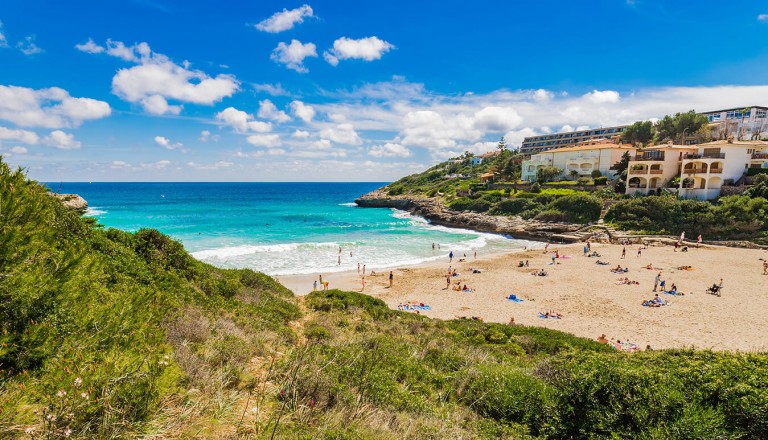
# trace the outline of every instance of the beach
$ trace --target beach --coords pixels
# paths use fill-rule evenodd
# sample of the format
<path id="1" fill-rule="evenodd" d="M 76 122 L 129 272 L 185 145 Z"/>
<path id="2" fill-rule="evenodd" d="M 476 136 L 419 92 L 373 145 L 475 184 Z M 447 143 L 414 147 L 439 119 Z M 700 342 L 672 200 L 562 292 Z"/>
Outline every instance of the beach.
<path id="1" fill-rule="evenodd" d="M 583 255 L 583 244 L 551 245 L 546 253 L 541 249 L 475 257 L 471 254 L 461 263 L 462 253 L 449 262 L 448 251 L 443 249 L 445 257 L 439 260 L 393 270 L 394 286 L 389 288 L 388 270 L 366 276 L 365 293 L 383 300 L 393 309 L 404 303 L 427 304 L 429 309 L 418 312 L 431 318 L 446 319 L 479 317 L 487 322 L 509 323 L 512 318 L 515 324 L 546 327 L 593 339 L 605 334 L 608 339 L 637 344 L 642 349 L 690 348 L 751 352 L 768 350 L 768 320 L 765 315 L 768 304 L 768 275 L 763 275 L 763 259 L 768 259 L 768 251 L 715 246 L 689 247 L 688 252 L 677 251 L 671 246 L 648 246 L 638 258 L 638 244 L 626 246 L 626 258 L 621 258 L 623 245 L 592 243 L 590 249 L 602 256 L 591 258 Z M 360 275 L 353 271 L 324 275 L 332 288 L 361 292 Z M 670 304 L 660 307 L 644 307 L 641 302 L 654 298 L 654 280 L 659 271 L 669 290 L 673 282 L 684 295 L 658 294 Z M 280 281 L 299 295 L 310 293 L 315 275 L 281 276 Z M 450 278 L 453 285 L 468 286 L 473 292 L 446 290 L 446 276 L 449 266 L 459 274 Z M 725 284 L 721 296 L 706 294 L 707 288 L 721 281 Z M 562 315 L 561 319 L 541 318 L 539 313 L 553 311 Z M 618 280 L 625 277 L 640 284 L 617 285 Z M 611 272 L 618 264 L 630 271 L 620 274 Z M 548 276 L 535 276 L 530 273 L 542 269 L 548 272 Z M 561 257 L 552 265 L 552 254 L 557 250 Z M 529 267 L 517 267 L 519 261 L 529 261 Z M 523 302 L 507 300 L 512 293 Z M 597 259 L 611 264 L 597 265 Z M 651 270 L 644 268 L 649 264 L 658 269 Z"/>

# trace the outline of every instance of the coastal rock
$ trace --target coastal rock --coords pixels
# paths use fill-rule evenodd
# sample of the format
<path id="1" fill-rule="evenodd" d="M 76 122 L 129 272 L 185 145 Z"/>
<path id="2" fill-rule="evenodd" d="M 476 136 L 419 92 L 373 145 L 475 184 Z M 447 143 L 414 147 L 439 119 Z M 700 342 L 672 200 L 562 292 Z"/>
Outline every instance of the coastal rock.
<path id="1" fill-rule="evenodd" d="M 518 238 L 541 240 L 548 240 L 554 237 L 559 241 L 579 241 L 577 236 L 567 235 L 581 229 L 582 225 L 566 223 L 553 223 L 530 220 L 525 220 L 519 217 L 494 216 L 482 213 L 452 211 L 443 206 L 440 199 L 407 195 L 390 196 L 384 191 L 380 189 L 362 196 L 355 201 L 359 206 L 364 207 L 392 208 L 404 210 L 424 218 L 436 225 L 508 235 Z"/>
<path id="2" fill-rule="evenodd" d="M 52 196 L 61 200 L 63 205 L 68 208 L 74 209 L 83 212 L 85 212 L 88 206 L 87 201 L 80 196 L 76 194 L 70 194 L 48 193 Z"/>

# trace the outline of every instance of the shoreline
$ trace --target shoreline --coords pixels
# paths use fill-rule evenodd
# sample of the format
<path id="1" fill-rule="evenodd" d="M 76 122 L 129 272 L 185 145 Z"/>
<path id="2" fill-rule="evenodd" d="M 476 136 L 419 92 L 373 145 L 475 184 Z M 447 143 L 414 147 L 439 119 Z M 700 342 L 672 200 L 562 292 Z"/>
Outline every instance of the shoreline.
<path id="1" fill-rule="evenodd" d="M 595 265 L 596 258 L 584 257 L 581 244 L 551 245 L 547 254 L 541 249 L 515 251 L 492 255 L 479 255 L 464 262 L 443 260 L 394 269 L 394 287 L 388 287 L 388 271 L 366 278 L 365 294 L 381 299 L 393 310 L 400 304 L 412 302 L 428 304 L 431 310 L 418 312 L 431 318 L 444 319 L 479 317 L 487 322 L 508 323 L 512 317 L 515 324 L 551 328 L 594 340 L 603 333 L 609 339 L 635 343 L 641 348 L 666 349 L 696 348 L 721 351 L 768 352 L 768 321 L 762 313 L 768 305 L 768 293 L 760 289 L 768 280 L 768 275 L 762 275 L 762 259 L 768 259 L 768 251 L 714 246 L 690 247 L 688 252 L 675 252 L 672 246 L 650 244 L 637 258 L 638 245 L 628 245 L 626 258 L 620 258 L 623 246 L 603 243 L 591 243 L 592 250 L 600 253 L 611 265 L 605 266 Z M 642 301 L 654 298 L 653 285 L 657 271 L 643 268 L 650 263 L 659 268 L 668 288 L 674 282 L 685 296 L 658 294 L 671 304 L 660 307 L 643 307 Z M 360 276 L 354 271 L 333 274 L 329 288 L 361 292 Z M 300 295 L 311 292 L 314 276 L 279 277 L 279 281 Z M 473 292 L 446 290 L 446 273 L 449 264 L 459 272 L 460 276 L 450 279 L 472 287 Z M 706 289 L 722 277 L 726 286 L 721 297 L 707 294 Z M 563 315 L 563 319 L 542 319 L 539 312 L 554 311 Z M 618 264 L 629 268 L 629 273 L 618 275 L 609 271 Z M 568 258 L 558 259 L 556 265 L 551 264 L 551 253 L 556 249 Z M 530 272 L 543 268 L 550 274 L 545 277 L 531 276 Z M 625 276 L 639 284 L 617 285 L 617 280 Z M 510 293 L 524 300 L 518 303 L 505 299 Z M 516 267 L 519 260 L 529 260 L 529 268 Z M 694 270 L 679 270 L 685 266 L 692 266 Z M 471 273 L 470 268 L 480 269 L 480 273 Z"/>

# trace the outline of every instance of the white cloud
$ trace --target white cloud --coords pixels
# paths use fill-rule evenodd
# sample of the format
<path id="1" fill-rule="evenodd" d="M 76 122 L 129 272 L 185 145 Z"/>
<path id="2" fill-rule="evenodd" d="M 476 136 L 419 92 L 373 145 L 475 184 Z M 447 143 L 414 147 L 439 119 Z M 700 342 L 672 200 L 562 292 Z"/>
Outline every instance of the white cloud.
<path id="1" fill-rule="evenodd" d="M 75 45 L 75 48 L 80 51 L 92 54 L 96 54 L 104 52 L 105 48 L 97 44 L 90 38 L 84 43 Z"/>
<path id="2" fill-rule="evenodd" d="M 276 106 L 268 99 L 266 99 L 259 102 L 259 109 L 257 113 L 258 117 L 275 121 L 279 123 L 289 121 L 291 118 L 284 111 L 278 110 Z"/>
<path id="3" fill-rule="evenodd" d="M 768 23 L 768 14 L 759 14 L 757 17 L 758 21 L 760 21 L 764 23 Z"/>
<path id="4" fill-rule="evenodd" d="M 143 169 L 148 169 L 161 170 L 167 168 L 171 163 L 170 161 L 166 160 L 160 160 L 160 161 L 148 163 L 141 163 L 140 162 L 139 167 Z"/>
<path id="5" fill-rule="evenodd" d="M 232 75 L 222 74 L 212 77 L 199 70 L 192 70 L 186 61 L 179 65 L 171 61 L 167 56 L 153 52 L 147 43 L 140 43 L 127 47 L 123 42 L 108 40 L 106 51 L 108 55 L 139 64 L 133 67 L 120 69 L 112 79 L 112 93 L 129 102 L 140 104 L 150 114 L 179 114 L 182 109 L 181 105 L 169 105 L 169 100 L 196 104 L 211 105 L 239 91 L 240 82 Z"/>
<path id="6" fill-rule="evenodd" d="M 271 59 L 276 63 L 285 65 L 288 68 L 296 71 L 300 73 L 305 73 L 309 71 L 303 64 L 304 59 L 308 57 L 317 57 L 316 46 L 312 43 L 302 44 L 300 41 L 293 39 L 289 45 L 281 41 L 271 54 Z"/>
<path id="7" fill-rule="evenodd" d="M 331 141 L 327 139 L 319 139 L 319 140 L 311 142 L 308 146 L 309 148 L 314 149 L 329 149 L 333 146 L 332 145 Z"/>
<path id="8" fill-rule="evenodd" d="M 87 120 L 104 118 L 112 113 L 109 105 L 105 102 L 87 98 L 72 98 L 67 91 L 59 88 L 37 89 L 39 90 L 21 87 L 0 85 L 0 119 L 10 121 L 19 126 L 53 128 L 77 127 Z"/>
<path id="9" fill-rule="evenodd" d="M 0 23 L 0 48 L 9 48 L 8 44 L 3 27 L 3 24 L 1 20 Z"/>
<path id="10" fill-rule="evenodd" d="M 539 102 L 547 102 L 554 98 L 554 94 L 552 92 L 544 89 L 538 89 L 533 92 L 533 97 L 534 101 Z"/>
<path id="11" fill-rule="evenodd" d="M 228 168 L 234 165 L 234 163 L 227 161 L 218 161 L 214 163 L 208 164 L 201 164 L 189 161 L 186 165 L 191 168 L 199 170 L 217 170 L 221 169 Z"/>
<path id="12" fill-rule="evenodd" d="M 339 60 L 352 59 L 361 59 L 366 61 L 370 61 L 380 59 L 382 55 L 395 47 L 391 44 L 374 36 L 355 40 L 345 37 L 340 38 L 334 41 L 333 48 L 323 53 L 324 59 L 330 64 L 334 66 L 338 65 Z"/>
<path id="13" fill-rule="evenodd" d="M 293 138 L 300 139 L 305 139 L 309 137 L 310 135 L 311 134 L 307 131 L 300 130 L 296 129 L 292 135 Z"/>
<path id="14" fill-rule="evenodd" d="M 329 139 L 334 142 L 349 145 L 359 145 L 363 143 L 363 141 L 355 130 L 352 124 L 344 123 L 346 124 L 339 124 L 334 127 L 329 127 L 322 130 L 320 133 L 321 138 Z"/>
<path id="15" fill-rule="evenodd" d="M 271 131 L 272 125 L 268 122 L 258 121 L 254 120 L 253 116 L 245 112 L 232 107 L 229 107 L 224 110 L 216 114 L 215 118 L 231 126 L 239 133 L 256 132 L 262 133 Z"/>
<path id="16" fill-rule="evenodd" d="M 169 150 L 174 150 L 179 149 L 183 151 L 183 144 L 179 143 L 172 143 L 170 139 L 166 137 L 162 136 L 155 136 L 154 141 L 159 145 Z"/>
<path id="17" fill-rule="evenodd" d="M 219 141 L 220 137 L 219 135 L 212 135 L 210 131 L 208 130 L 202 130 L 198 139 L 198 141 L 203 142 L 208 142 L 209 140 L 215 142 Z"/>
<path id="18" fill-rule="evenodd" d="M 482 138 L 483 132 L 476 128 L 472 117 L 464 114 L 450 115 L 445 116 L 433 110 L 420 110 L 409 112 L 405 115 L 402 122 L 403 127 L 401 133 L 403 137 L 401 143 L 405 145 L 425 147 L 432 149 L 442 149 L 455 147 L 460 140 L 469 141 L 474 141 Z"/>
<path id="19" fill-rule="evenodd" d="M 297 117 L 308 123 L 312 121 L 316 113 L 313 107 L 302 102 L 297 100 L 291 102 L 290 107 L 293 114 Z"/>
<path id="20" fill-rule="evenodd" d="M 35 40 L 35 36 L 31 35 L 33 36 L 28 36 L 23 39 L 25 40 L 20 41 L 16 44 L 16 48 L 20 50 L 24 55 L 33 55 L 38 54 L 43 52 L 43 49 L 36 45 Z"/>
<path id="21" fill-rule="evenodd" d="M 0 126 L 0 140 L 13 140 L 21 142 L 28 144 L 38 144 L 39 138 L 37 134 L 31 131 L 16 129 L 9 129 L 5 127 Z"/>
<path id="22" fill-rule="evenodd" d="M 27 148 L 20 146 L 15 146 L 10 149 L 12 153 L 17 154 L 27 154 L 28 151 Z"/>
<path id="23" fill-rule="evenodd" d="M 47 136 L 43 138 L 42 142 L 53 147 L 66 150 L 71 149 L 77 149 L 81 147 L 81 143 L 75 139 L 73 134 L 66 133 L 60 130 L 54 130 Z"/>
<path id="24" fill-rule="evenodd" d="M 510 107 L 488 106 L 474 114 L 474 126 L 483 131 L 500 132 L 510 130 L 521 123 L 522 119 L 516 111 Z"/>
<path id="25" fill-rule="evenodd" d="M 594 103 L 600 104 L 607 103 L 614 103 L 619 102 L 620 98 L 620 94 L 618 92 L 610 90 L 601 91 L 597 90 L 593 90 L 593 91 L 584 95 L 584 97 Z"/>
<path id="26" fill-rule="evenodd" d="M 291 29 L 296 24 L 303 23 L 305 17 L 313 17 L 313 10 L 309 5 L 305 4 L 300 7 L 292 10 L 283 9 L 283 11 L 277 13 L 255 25 L 256 29 L 271 33 L 276 33 Z"/>
<path id="27" fill-rule="evenodd" d="M 246 138 L 246 141 L 250 144 L 255 146 L 268 147 L 276 147 L 281 145 L 281 141 L 279 135 L 275 134 L 258 134 L 254 135 L 251 135 Z"/>
<path id="28" fill-rule="evenodd" d="M 127 162 L 120 160 L 115 160 L 110 163 L 110 168 L 117 169 L 126 169 L 132 167 Z"/>
<path id="29" fill-rule="evenodd" d="M 253 89 L 257 92 L 261 92 L 266 93 L 272 96 L 291 96 L 291 93 L 284 89 L 280 83 L 274 84 L 270 84 L 266 83 L 260 84 L 252 84 Z"/>
<path id="30" fill-rule="evenodd" d="M 372 146 L 369 150 L 369 155 L 376 157 L 408 157 L 412 155 L 411 151 L 406 147 L 400 144 L 392 143 L 385 143 L 384 145 L 380 145 Z"/>

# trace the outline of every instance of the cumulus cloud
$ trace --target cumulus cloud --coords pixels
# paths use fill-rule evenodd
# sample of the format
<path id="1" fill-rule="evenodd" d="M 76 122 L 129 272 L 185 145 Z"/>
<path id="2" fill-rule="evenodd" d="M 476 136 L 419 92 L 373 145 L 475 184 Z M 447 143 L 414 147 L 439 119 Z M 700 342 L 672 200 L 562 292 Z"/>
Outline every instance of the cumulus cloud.
<path id="1" fill-rule="evenodd" d="M 43 143 L 52 146 L 56 148 L 68 150 L 69 149 L 77 149 L 81 147 L 81 143 L 74 138 L 76 137 L 72 134 L 66 133 L 60 130 L 54 130 L 47 136 L 42 140 Z"/>
<path id="2" fill-rule="evenodd" d="M 408 112 L 403 119 L 401 133 L 403 137 L 401 142 L 405 145 L 442 149 L 455 147 L 458 141 L 474 141 L 482 138 L 483 132 L 475 127 L 474 119 L 470 116 L 465 114 L 445 115 L 433 110 L 420 110 Z"/>
<path id="3" fill-rule="evenodd" d="M 154 139 L 155 143 L 169 150 L 176 150 L 178 149 L 183 151 L 183 144 L 179 143 L 180 142 L 172 143 L 169 138 L 162 136 L 155 136 Z"/>
<path id="4" fill-rule="evenodd" d="M 302 44 L 300 41 L 293 39 L 289 45 L 281 41 L 271 54 L 271 59 L 276 63 L 285 65 L 288 68 L 296 71 L 300 73 L 307 73 L 308 69 L 303 64 L 305 58 L 310 57 L 317 57 L 316 46 L 312 43 Z"/>
<path id="5" fill-rule="evenodd" d="M 26 144 L 37 144 L 39 140 L 38 135 L 34 132 L 25 130 L 15 129 L 11 129 L 4 127 L 0 126 L 0 140 L 10 140 L 22 142 Z"/>
<path id="6" fill-rule="evenodd" d="M 16 48 L 20 50 L 24 55 L 33 55 L 38 54 L 43 52 L 43 49 L 38 46 L 35 42 L 35 35 L 25 37 L 22 41 L 20 41 L 16 44 Z"/>
<path id="7" fill-rule="evenodd" d="M 386 143 L 382 145 L 376 145 L 369 148 L 368 154 L 375 157 L 408 157 L 412 154 L 410 150 L 406 147 L 400 144 L 392 143 Z"/>
<path id="8" fill-rule="evenodd" d="M 765 23 L 768 23 L 768 14 L 759 14 L 757 17 L 758 21 Z"/>
<path id="9" fill-rule="evenodd" d="M 201 71 L 190 69 L 190 63 L 185 61 L 180 65 L 173 62 L 166 56 L 152 51 L 149 45 L 144 42 L 128 46 L 120 41 L 107 40 L 106 49 L 90 41 L 76 47 L 80 50 L 91 53 L 104 53 L 138 65 L 118 70 L 112 81 L 112 90 L 115 95 L 129 102 L 139 104 L 150 114 L 179 114 L 183 106 L 176 104 L 169 104 L 169 100 L 187 103 L 210 105 L 232 95 L 239 90 L 240 83 L 233 75 L 222 74 L 212 77 Z"/>
<path id="10" fill-rule="evenodd" d="M 104 52 L 105 48 L 97 44 L 90 38 L 84 43 L 75 45 L 75 48 L 80 51 L 92 54 L 96 54 Z"/>
<path id="11" fill-rule="evenodd" d="M 27 148 L 20 146 L 15 146 L 11 148 L 10 151 L 15 154 L 27 154 L 28 151 Z"/>
<path id="12" fill-rule="evenodd" d="M 254 134 L 256 135 L 251 135 L 246 138 L 247 142 L 252 145 L 262 147 L 268 147 L 268 148 L 280 146 L 281 142 L 280 136 L 276 134 Z"/>
<path id="13" fill-rule="evenodd" d="M 212 135 L 210 131 L 208 130 L 202 130 L 198 139 L 198 141 L 202 142 L 206 142 L 211 141 L 216 142 L 220 139 L 220 135 Z"/>
<path id="14" fill-rule="evenodd" d="M 593 91 L 584 95 L 585 98 L 594 103 L 600 104 L 609 103 L 614 103 L 619 102 L 620 98 L 620 94 L 618 92 L 610 90 L 601 91 L 597 90 L 593 90 Z"/>
<path id="15" fill-rule="evenodd" d="M 349 145 L 359 145 L 363 143 L 363 141 L 354 128 L 352 124 L 346 123 L 344 124 L 339 124 L 333 127 L 327 127 L 320 132 L 320 137 L 322 138 L 329 139 L 334 142 Z"/>
<path id="16" fill-rule="evenodd" d="M 297 100 L 291 102 L 290 107 L 292 112 L 295 116 L 308 123 L 312 121 L 312 120 L 316 114 L 316 112 L 313 107 L 302 102 Z"/>
<path id="17" fill-rule="evenodd" d="M 330 65 L 337 66 L 340 60 L 351 59 L 361 59 L 366 61 L 370 61 L 380 59 L 383 54 L 395 48 L 395 46 L 386 41 L 382 40 L 375 36 L 355 40 L 345 37 L 340 38 L 334 41 L 333 48 L 324 52 L 323 57 Z"/>
<path id="18" fill-rule="evenodd" d="M 257 116 L 264 119 L 268 119 L 279 123 L 288 121 L 291 119 L 283 110 L 278 110 L 276 106 L 268 98 L 259 102 L 259 109 L 257 113 Z"/>
<path id="19" fill-rule="evenodd" d="M 501 132 L 510 130 L 521 123 L 522 119 L 516 111 L 512 107 L 488 106 L 474 114 L 474 124 L 479 130 L 494 132 Z"/>
<path id="20" fill-rule="evenodd" d="M 297 24 L 303 23 L 305 17 L 313 17 L 313 10 L 309 5 L 305 4 L 300 7 L 292 10 L 284 9 L 280 12 L 275 13 L 270 17 L 262 21 L 255 25 L 258 30 L 271 33 L 277 33 L 291 29 Z"/>
<path id="21" fill-rule="evenodd" d="M 307 131 L 300 130 L 296 129 L 292 135 L 293 138 L 300 139 L 307 139 L 310 135 L 311 134 Z"/>
<path id="22" fill-rule="evenodd" d="M 79 98 L 71 97 L 67 91 L 60 88 L 34 89 L 22 87 L 0 85 L 0 119 L 6 120 L 23 127 L 63 128 L 80 126 L 84 121 L 103 118 L 111 115 L 111 109 L 107 103 L 89 98 Z"/>
<path id="23" fill-rule="evenodd" d="M 272 123 L 254 120 L 253 116 L 245 112 L 232 107 L 229 107 L 216 114 L 215 118 L 220 121 L 232 127 L 239 133 L 257 132 L 262 133 L 271 131 L 271 124 Z"/>

